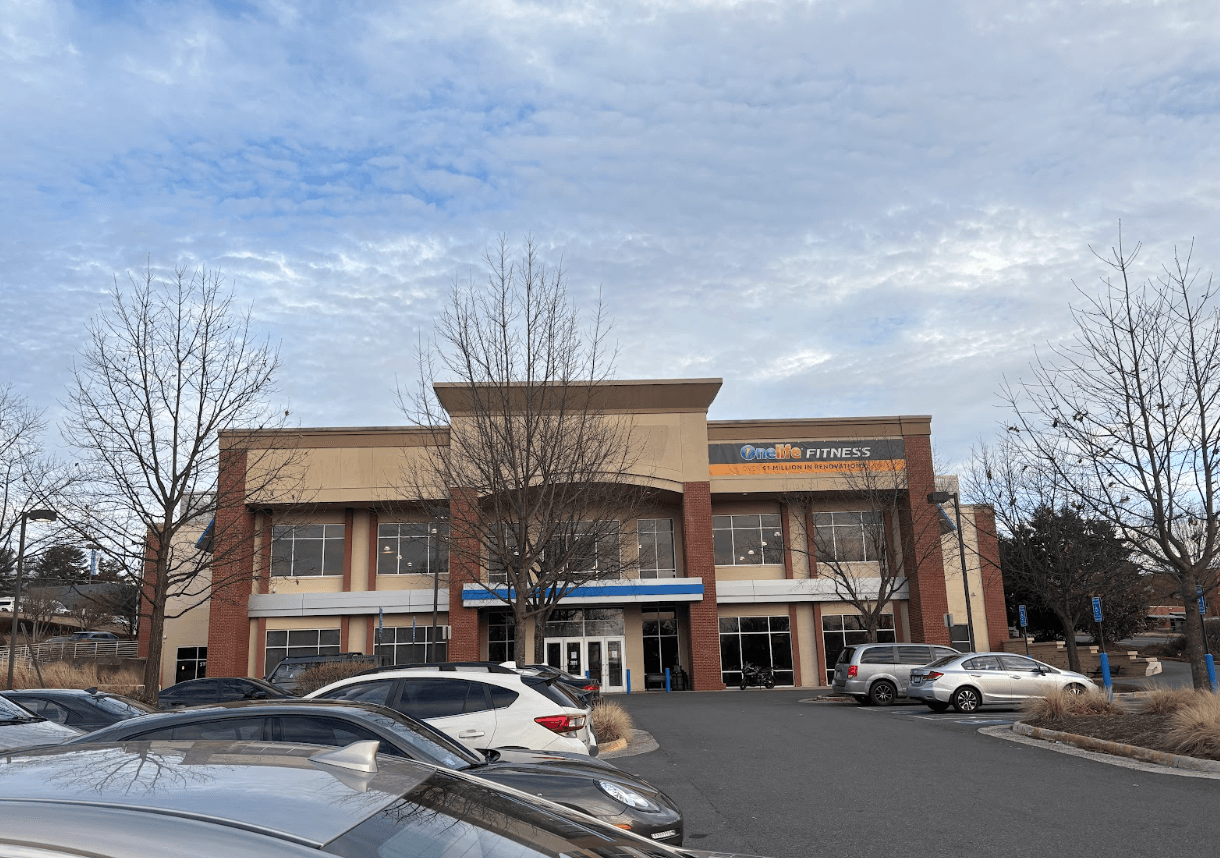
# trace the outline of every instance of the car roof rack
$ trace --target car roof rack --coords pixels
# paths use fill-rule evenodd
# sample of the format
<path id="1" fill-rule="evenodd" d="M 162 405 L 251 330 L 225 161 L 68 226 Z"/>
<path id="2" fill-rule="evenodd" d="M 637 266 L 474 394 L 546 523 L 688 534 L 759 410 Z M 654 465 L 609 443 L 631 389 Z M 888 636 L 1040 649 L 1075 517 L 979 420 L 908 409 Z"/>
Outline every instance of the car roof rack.
<path id="1" fill-rule="evenodd" d="M 400 670 L 434 670 L 452 672 L 479 672 L 514 675 L 520 675 L 518 672 L 494 662 L 474 661 L 456 661 L 458 662 L 417 663 L 381 666 L 362 671 L 355 675 L 360 676 Z"/>

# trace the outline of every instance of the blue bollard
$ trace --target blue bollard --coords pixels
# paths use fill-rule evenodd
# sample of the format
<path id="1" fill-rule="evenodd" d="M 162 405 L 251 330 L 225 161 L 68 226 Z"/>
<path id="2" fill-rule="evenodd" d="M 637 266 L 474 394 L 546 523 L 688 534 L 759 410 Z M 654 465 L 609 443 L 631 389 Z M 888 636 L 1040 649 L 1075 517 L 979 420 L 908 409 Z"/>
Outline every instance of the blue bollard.
<path id="1" fill-rule="evenodd" d="M 1108 656 L 1104 651 L 1099 657 L 1100 663 L 1107 700 L 1113 702 L 1113 689 Z"/>
<path id="2" fill-rule="evenodd" d="M 626 693 L 631 695 L 631 673 L 630 669 L 626 669 Z"/>
<path id="3" fill-rule="evenodd" d="M 1219 693 L 1214 658 L 1209 652 L 1205 658 L 1210 686 L 1213 694 Z"/>
<path id="4" fill-rule="evenodd" d="M 665 690 L 668 694 L 671 690 L 671 673 L 669 668 L 666 668 L 664 672 L 665 678 Z"/>

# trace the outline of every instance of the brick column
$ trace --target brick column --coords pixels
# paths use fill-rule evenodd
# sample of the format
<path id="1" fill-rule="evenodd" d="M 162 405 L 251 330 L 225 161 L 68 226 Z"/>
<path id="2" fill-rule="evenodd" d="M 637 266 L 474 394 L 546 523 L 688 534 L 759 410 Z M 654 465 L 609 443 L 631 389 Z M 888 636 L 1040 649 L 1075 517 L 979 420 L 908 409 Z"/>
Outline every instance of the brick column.
<path id="1" fill-rule="evenodd" d="M 909 609 L 912 639 L 919 642 L 947 645 L 951 642 L 950 631 L 944 625 L 943 615 L 948 612 L 945 579 L 937 507 L 927 502 L 927 495 L 936 490 L 929 437 L 925 435 L 909 435 L 903 437 L 906 457 L 907 490 L 899 502 L 900 531 L 904 555 L 904 563 L 909 589 Z"/>
<path id="2" fill-rule="evenodd" d="M 693 690 L 717 690 L 725 688 L 721 675 L 719 636 L 710 493 L 710 482 L 686 482 L 683 487 L 683 526 L 685 565 L 685 576 L 702 578 L 704 591 L 702 601 L 690 603 L 691 678 Z"/>
<path id="3" fill-rule="evenodd" d="M 989 645 L 991 650 L 1002 650 L 1004 641 L 1008 639 L 1008 623 L 994 512 L 990 506 L 976 505 L 973 510 L 982 582 Z"/>
<path id="4" fill-rule="evenodd" d="M 148 659 L 150 644 L 148 637 L 148 630 L 151 624 L 149 619 L 156 588 L 157 569 L 155 560 L 156 548 L 154 536 L 150 530 L 146 535 L 144 549 L 144 567 L 141 583 L 141 594 L 137 607 L 138 614 L 137 625 L 137 656 L 141 659 Z M 22 626 L 14 617 L 10 625 L 10 645 L 16 645 L 17 635 L 16 630 Z M 166 660 L 166 653 L 162 651 L 162 662 Z M 164 670 L 161 668 L 159 675 L 164 676 Z M 176 652 L 174 657 L 176 662 Z"/>
<path id="5" fill-rule="evenodd" d="M 478 610 L 464 607 L 462 600 L 463 584 L 480 580 L 481 570 L 481 539 L 471 530 L 479 518 L 474 508 L 478 501 L 477 493 L 469 489 L 452 489 L 450 501 L 451 510 L 450 519 L 451 523 L 449 565 L 449 624 L 451 628 L 448 657 L 452 661 L 479 660 L 480 653 Z"/>
<path id="6" fill-rule="evenodd" d="M 248 607 L 254 573 L 254 514 L 245 505 L 247 452 L 240 449 L 221 450 L 218 480 L 218 501 L 214 531 L 213 571 L 208 638 L 208 660 L 207 673 L 209 677 L 248 676 L 250 625 Z"/>

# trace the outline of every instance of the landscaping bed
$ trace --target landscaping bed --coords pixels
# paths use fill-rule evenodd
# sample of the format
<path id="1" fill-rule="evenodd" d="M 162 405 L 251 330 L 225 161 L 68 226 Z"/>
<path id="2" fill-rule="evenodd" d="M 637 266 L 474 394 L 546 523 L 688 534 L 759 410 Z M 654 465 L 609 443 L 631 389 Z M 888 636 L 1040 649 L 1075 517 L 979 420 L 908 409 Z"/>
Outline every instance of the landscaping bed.
<path id="1" fill-rule="evenodd" d="M 1026 719 L 1025 723 L 1035 727 L 1131 745 L 1168 753 L 1181 753 L 1177 748 L 1177 744 L 1169 741 L 1166 736 L 1171 728 L 1172 714 L 1124 713 L 1111 715 L 1081 715 L 1058 718 L 1040 718 Z M 1191 755 L 1204 759 L 1220 760 L 1220 754 L 1210 754 L 1195 753 Z"/>

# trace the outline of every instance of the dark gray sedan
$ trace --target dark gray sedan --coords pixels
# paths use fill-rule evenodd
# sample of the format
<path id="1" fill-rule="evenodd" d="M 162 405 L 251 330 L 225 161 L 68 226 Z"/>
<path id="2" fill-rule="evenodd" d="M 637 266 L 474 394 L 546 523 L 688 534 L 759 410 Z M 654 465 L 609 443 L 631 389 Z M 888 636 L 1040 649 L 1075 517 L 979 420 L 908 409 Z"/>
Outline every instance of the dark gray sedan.
<path id="1" fill-rule="evenodd" d="M 683 816 L 669 797 L 641 779 L 595 758 L 569 754 L 503 749 L 478 753 L 431 726 L 383 706 L 347 701 L 293 699 L 281 701 L 247 701 L 153 713 L 124 721 L 75 739 L 72 744 L 104 742 L 205 739 L 272 741 L 344 746 L 356 741 L 377 740 L 381 752 L 457 770 L 562 804 L 656 841 L 679 845 L 683 837 Z"/>
<path id="2" fill-rule="evenodd" d="M 17 703 L 50 721 L 89 732 L 132 717 L 158 711 L 153 707 L 128 697 L 91 688 L 86 690 L 74 689 L 26 689 L 2 692 L 3 696 Z"/>
<path id="3" fill-rule="evenodd" d="M 625 858 L 677 858 L 684 854 L 713 858 L 711 853 L 685 853 L 620 830 L 593 818 L 462 773 L 378 754 L 374 743 L 358 743 L 339 749 L 283 744 L 199 741 L 77 745 L 0 756 L 0 855 L 88 855 L 97 858 L 255 858 L 299 858 L 324 853 L 352 858 L 426 858 L 436 856 L 539 858 L 618 856 Z"/>

